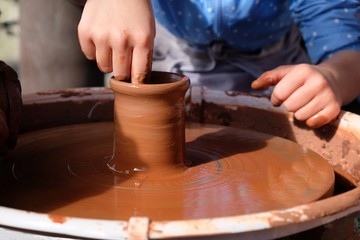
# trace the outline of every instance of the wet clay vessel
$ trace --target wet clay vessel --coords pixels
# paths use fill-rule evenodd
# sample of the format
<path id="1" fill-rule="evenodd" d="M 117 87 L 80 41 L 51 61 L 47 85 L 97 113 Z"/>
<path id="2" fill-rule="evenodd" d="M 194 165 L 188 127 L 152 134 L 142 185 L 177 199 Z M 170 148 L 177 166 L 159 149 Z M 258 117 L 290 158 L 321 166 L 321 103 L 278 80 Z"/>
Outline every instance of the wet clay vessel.
<path id="1" fill-rule="evenodd" d="M 114 115 L 114 153 L 109 165 L 113 169 L 120 172 L 133 171 L 157 171 L 165 170 L 177 165 L 181 166 L 185 160 L 185 117 L 184 96 L 189 87 L 190 83 L 189 79 L 185 76 L 160 72 L 153 72 L 150 81 L 145 84 L 134 84 L 127 82 L 110 79 L 110 86 L 115 92 Z"/>

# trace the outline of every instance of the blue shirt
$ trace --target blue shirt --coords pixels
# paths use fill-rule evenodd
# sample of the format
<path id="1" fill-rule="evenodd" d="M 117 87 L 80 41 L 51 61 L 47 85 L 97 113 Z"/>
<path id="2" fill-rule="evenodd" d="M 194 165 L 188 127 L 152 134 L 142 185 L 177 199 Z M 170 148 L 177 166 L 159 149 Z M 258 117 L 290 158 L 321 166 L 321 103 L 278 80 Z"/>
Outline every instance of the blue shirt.
<path id="1" fill-rule="evenodd" d="M 187 41 L 190 46 L 201 48 L 206 46 L 215 41 L 225 42 L 227 46 L 244 52 L 253 52 L 273 43 L 290 31 L 293 24 L 297 24 L 300 30 L 310 57 L 313 62 L 317 63 L 327 58 L 336 52 L 343 50 L 360 50 L 360 1 L 356 0 L 241 0 L 152 0 L 155 15 L 158 21 L 176 36 Z"/>

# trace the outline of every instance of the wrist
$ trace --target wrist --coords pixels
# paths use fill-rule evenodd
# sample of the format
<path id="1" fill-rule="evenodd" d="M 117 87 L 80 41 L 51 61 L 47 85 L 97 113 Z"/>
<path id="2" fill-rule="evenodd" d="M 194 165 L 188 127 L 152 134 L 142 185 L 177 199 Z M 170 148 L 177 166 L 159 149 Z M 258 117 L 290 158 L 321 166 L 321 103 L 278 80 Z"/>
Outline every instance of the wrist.
<path id="1" fill-rule="evenodd" d="M 323 67 L 326 71 L 330 73 L 332 77 L 331 79 L 335 86 L 335 90 L 337 90 L 340 94 L 343 105 L 347 104 L 354 100 L 360 93 L 360 86 L 358 77 L 360 74 L 360 70 L 356 63 L 360 61 L 360 52 L 350 50 L 337 53 L 319 65 Z"/>

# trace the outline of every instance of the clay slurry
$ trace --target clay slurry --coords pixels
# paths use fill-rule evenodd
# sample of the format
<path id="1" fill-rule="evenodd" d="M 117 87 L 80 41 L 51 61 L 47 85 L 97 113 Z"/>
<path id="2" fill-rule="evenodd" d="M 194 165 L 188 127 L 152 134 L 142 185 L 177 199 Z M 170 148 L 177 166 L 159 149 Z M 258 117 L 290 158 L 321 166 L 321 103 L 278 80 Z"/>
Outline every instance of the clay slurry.
<path id="1" fill-rule="evenodd" d="M 17 149 L 9 154 L 9 159 L 13 165 L 9 166 L 9 178 L 1 183 L 0 192 L 0 205 L 59 216 L 71 216 L 98 219 L 119 219 L 126 220 L 132 216 L 147 216 L 155 220 L 173 220 L 231 216 L 286 208 L 308 203 L 331 195 L 334 177 L 333 172 L 328 163 L 317 154 L 288 140 L 252 131 L 219 126 L 203 125 L 193 123 L 186 128 L 186 154 L 191 166 L 169 167 L 169 171 L 149 171 L 121 173 L 115 172 L 108 168 L 106 164 L 112 156 L 113 123 L 101 123 L 74 125 L 37 131 L 21 135 Z"/>

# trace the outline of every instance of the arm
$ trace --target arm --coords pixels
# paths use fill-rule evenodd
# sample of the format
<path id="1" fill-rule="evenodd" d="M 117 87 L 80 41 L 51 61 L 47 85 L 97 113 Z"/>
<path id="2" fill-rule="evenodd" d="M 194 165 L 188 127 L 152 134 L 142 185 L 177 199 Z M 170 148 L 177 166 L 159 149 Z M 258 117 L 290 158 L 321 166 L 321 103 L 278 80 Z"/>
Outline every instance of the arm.
<path id="1" fill-rule="evenodd" d="M 82 50 L 87 58 L 92 60 L 96 59 L 99 69 L 105 73 L 113 72 L 114 76 L 120 80 L 130 79 L 134 83 L 140 83 L 144 81 L 151 70 L 152 49 L 153 49 L 155 33 L 155 22 L 150 0 L 87 0 L 83 12 L 78 28 L 79 39 Z"/>
<path id="2" fill-rule="evenodd" d="M 308 126 L 315 128 L 319 127 L 329 122 L 337 117 L 341 109 L 341 106 L 349 103 L 357 97 L 360 93 L 360 69 L 358 64 L 360 61 L 360 51 L 347 50 L 335 54 L 330 58 L 317 65 L 303 64 L 288 66 L 282 66 L 270 71 L 266 72 L 252 83 L 253 89 L 265 89 L 272 85 L 275 85 L 271 98 L 271 102 L 276 106 L 283 104 L 288 111 L 294 112 L 295 118 L 301 121 L 305 121 Z"/>

